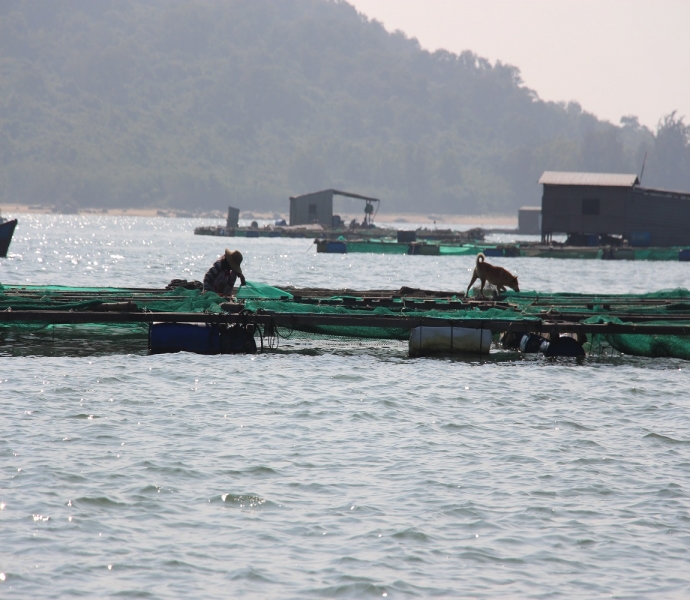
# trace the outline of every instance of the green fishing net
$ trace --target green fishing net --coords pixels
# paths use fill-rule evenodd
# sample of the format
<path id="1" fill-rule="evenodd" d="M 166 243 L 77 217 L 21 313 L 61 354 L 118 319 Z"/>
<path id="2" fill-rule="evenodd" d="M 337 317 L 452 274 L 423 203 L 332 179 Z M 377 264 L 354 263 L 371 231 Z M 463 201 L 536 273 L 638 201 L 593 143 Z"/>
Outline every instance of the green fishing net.
<path id="1" fill-rule="evenodd" d="M 236 292 L 247 312 L 270 314 L 373 316 L 386 317 L 425 317 L 438 319 L 443 327 L 451 321 L 460 326 L 463 319 L 534 321 L 536 331 L 541 321 L 565 319 L 583 323 L 638 323 L 690 325 L 690 297 L 690 291 L 681 288 L 644 294 L 591 294 L 520 292 L 507 291 L 496 303 L 460 304 L 456 297 L 430 303 L 422 299 L 396 297 L 396 292 L 391 291 L 386 306 L 374 306 L 363 298 L 339 295 L 307 301 L 295 301 L 288 291 L 258 282 L 248 282 Z M 101 304 L 134 303 L 138 309 L 150 312 L 222 313 L 221 305 L 228 300 L 216 294 L 180 287 L 170 290 L 131 288 L 96 288 L 60 286 L 0 285 L 0 311 L 12 310 L 89 311 Z M 690 336 L 635 334 L 602 334 L 599 340 L 626 354 L 653 357 L 672 357 L 690 360 Z M 78 332 L 104 337 L 142 335 L 149 326 L 141 323 L 101 323 L 70 325 L 54 325 L 47 322 L 10 322 L 0 325 L 6 343 L 11 343 L 17 332 Z M 371 327 L 356 324 L 342 325 L 314 325 L 299 323 L 299 332 L 282 327 L 284 335 L 296 334 L 340 338 L 406 340 L 409 336 L 410 327 Z"/>

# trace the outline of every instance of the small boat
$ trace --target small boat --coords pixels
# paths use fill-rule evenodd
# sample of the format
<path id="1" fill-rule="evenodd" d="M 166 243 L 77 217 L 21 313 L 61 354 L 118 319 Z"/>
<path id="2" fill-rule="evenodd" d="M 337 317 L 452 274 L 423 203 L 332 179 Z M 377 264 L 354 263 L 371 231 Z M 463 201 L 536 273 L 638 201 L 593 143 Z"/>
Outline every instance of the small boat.
<path id="1" fill-rule="evenodd" d="M 7 220 L 0 216 L 0 257 L 6 257 L 12 238 L 17 223 L 17 219 Z"/>

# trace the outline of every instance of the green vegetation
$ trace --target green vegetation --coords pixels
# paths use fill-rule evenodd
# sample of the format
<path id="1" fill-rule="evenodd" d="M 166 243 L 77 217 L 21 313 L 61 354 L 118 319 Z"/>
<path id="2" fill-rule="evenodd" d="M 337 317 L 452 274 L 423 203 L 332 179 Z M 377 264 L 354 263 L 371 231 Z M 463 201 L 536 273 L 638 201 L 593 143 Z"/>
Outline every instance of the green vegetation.
<path id="1" fill-rule="evenodd" d="M 619 127 L 599 120 L 576 105 L 544 102 L 522 84 L 517 67 L 493 64 L 471 53 L 425 52 L 416 42 L 364 18 L 345 2 L 311 0 L 1 0 L 0 15 L 0 201 L 99 207 L 164 207 L 223 210 L 230 204 L 246 209 L 287 209 L 287 197 L 332 186 L 384 198 L 386 210 L 457 213 L 512 212 L 520 205 L 538 203 L 542 194 L 536 182 L 543 169 L 638 172 L 647 151 L 644 184 L 690 190 L 690 128 L 674 114 L 664 117 L 656 133 L 639 126 L 635 117 L 625 117 Z"/>

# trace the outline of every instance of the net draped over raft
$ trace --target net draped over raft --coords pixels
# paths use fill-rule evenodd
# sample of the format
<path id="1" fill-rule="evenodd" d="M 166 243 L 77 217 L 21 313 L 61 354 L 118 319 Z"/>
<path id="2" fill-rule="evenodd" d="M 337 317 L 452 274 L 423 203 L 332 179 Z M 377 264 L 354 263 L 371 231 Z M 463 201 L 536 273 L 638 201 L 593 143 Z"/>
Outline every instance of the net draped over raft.
<path id="1" fill-rule="evenodd" d="M 460 327 L 463 319 L 515 321 L 539 323 L 548 318 L 565 318 L 574 323 L 607 323 L 690 326 L 690 291 L 681 288 L 637 295 L 507 292 L 494 303 L 462 303 L 460 297 L 438 298 L 430 303 L 424 299 L 403 297 L 395 290 L 385 291 L 388 296 L 386 305 L 375 306 L 361 296 L 335 295 L 324 297 L 294 296 L 288 291 L 258 282 L 247 282 L 237 292 L 237 301 L 244 303 L 244 312 L 250 317 L 252 313 L 327 314 L 358 316 L 362 315 L 403 317 L 407 316 L 437 318 L 446 326 L 451 319 Z M 170 290 L 131 288 L 107 288 L 0 284 L 0 311 L 94 311 L 105 305 L 131 301 L 139 311 L 169 313 L 223 313 L 223 304 L 228 300 L 214 293 L 180 287 Z M 650 357 L 670 357 L 690 360 L 690 335 L 606 334 L 593 335 L 589 347 L 604 343 L 625 354 Z M 379 326 L 307 325 L 301 323 L 296 333 L 308 336 L 404 340 L 409 337 L 409 328 Z M 148 328 L 146 323 L 95 323 L 87 325 L 90 334 L 107 336 L 128 331 L 140 333 Z M 52 325 L 48 322 L 14 322 L 0 323 L 0 331 L 33 330 L 76 327 L 84 329 L 85 325 Z"/>
<path id="2" fill-rule="evenodd" d="M 359 297 L 337 296 L 327 298 L 325 304 L 303 303 L 295 300 L 289 301 L 255 299 L 244 303 L 246 308 L 253 311 L 261 309 L 279 313 L 328 314 L 355 315 L 363 313 L 380 316 L 419 316 L 460 321 L 464 319 L 533 321 L 538 324 L 542 318 L 559 316 L 572 317 L 574 322 L 601 324 L 607 323 L 632 324 L 640 317 L 645 317 L 644 323 L 650 325 L 663 325 L 690 326 L 690 291 L 679 288 L 638 295 L 600 295 L 561 293 L 543 294 L 535 292 L 506 292 L 502 298 L 504 307 L 483 309 L 476 306 L 467 306 L 457 309 L 425 309 L 423 301 L 402 299 L 387 307 L 353 307 L 351 303 L 333 304 L 340 300 L 361 301 Z M 590 348 L 606 344 L 625 354 L 649 357 L 669 357 L 690 360 L 690 336 L 678 335 L 634 334 L 597 334 L 590 339 Z M 303 331 L 329 336 L 356 337 L 375 339 L 408 339 L 410 329 L 367 327 L 329 326 L 302 327 Z M 457 298 L 450 298 L 447 302 L 452 303 Z"/>
<path id="3" fill-rule="evenodd" d="M 58 310 L 71 311 L 92 309 L 102 304 L 123 301 L 134 301 L 140 309 L 155 312 L 209 312 L 218 313 L 222 312 L 220 305 L 225 299 L 213 293 L 202 294 L 197 290 L 191 290 L 180 288 L 168 291 L 137 291 L 127 288 L 98 288 L 55 286 L 9 286 L 0 284 L 0 310 Z"/>

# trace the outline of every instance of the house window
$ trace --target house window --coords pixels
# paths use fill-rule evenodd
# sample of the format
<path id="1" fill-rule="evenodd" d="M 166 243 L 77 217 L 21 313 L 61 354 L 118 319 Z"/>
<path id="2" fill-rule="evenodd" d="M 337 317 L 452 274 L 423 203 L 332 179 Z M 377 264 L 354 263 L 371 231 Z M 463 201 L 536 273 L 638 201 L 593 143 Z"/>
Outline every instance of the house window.
<path id="1" fill-rule="evenodd" d="M 596 198 L 585 198 L 582 202 L 582 215 L 600 215 L 600 199 Z"/>

